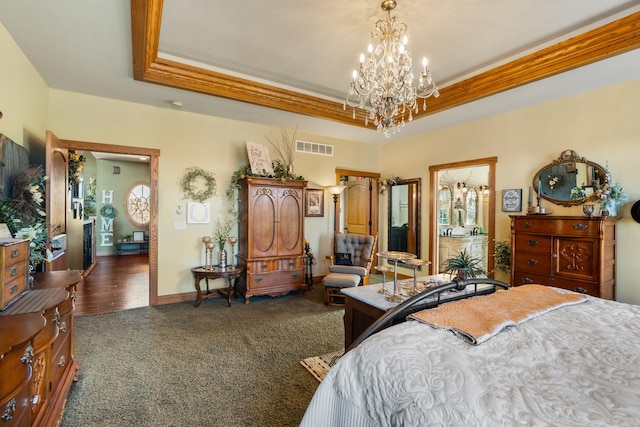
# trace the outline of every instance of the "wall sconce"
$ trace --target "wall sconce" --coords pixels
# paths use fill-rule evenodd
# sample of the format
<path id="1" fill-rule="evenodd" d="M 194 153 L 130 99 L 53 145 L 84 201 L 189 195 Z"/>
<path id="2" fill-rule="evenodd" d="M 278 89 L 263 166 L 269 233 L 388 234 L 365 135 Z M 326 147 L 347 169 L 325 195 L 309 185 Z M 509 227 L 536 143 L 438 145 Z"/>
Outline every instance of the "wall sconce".
<path id="1" fill-rule="evenodd" d="M 462 193 L 466 193 L 468 192 L 468 188 L 466 187 L 466 183 L 464 182 L 459 182 L 457 183 L 457 187 Z"/>
<path id="2" fill-rule="evenodd" d="M 483 195 L 489 195 L 490 191 L 489 192 L 489 187 L 486 185 L 481 185 L 479 188 Z"/>
<path id="3" fill-rule="evenodd" d="M 334 207 L 334 231 L 336 230 L 337 224 L 337 203 L 339 195 L 343 192 L 346 187 L 347 186 L 341 185 L 336 185 L 332 186 L 326 187 L 329 192 L 333 195 Z"/>

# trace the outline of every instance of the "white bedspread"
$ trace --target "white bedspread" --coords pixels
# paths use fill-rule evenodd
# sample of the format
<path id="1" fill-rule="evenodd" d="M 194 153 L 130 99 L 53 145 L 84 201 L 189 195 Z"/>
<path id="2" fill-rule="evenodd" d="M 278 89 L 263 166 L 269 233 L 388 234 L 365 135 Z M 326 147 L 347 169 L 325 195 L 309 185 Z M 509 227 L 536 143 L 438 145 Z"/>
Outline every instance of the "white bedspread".
<path id="1" fill-rule="evenodd" d="M 381 331 L 341 358 L 324 379 L 313 398 L 302 421 L 303 426 L 640 426 L 640 307 L 592 298 L 585 303 L 561 308 L 506 330 L 479 346 L 469 345 L 448 331 L 435 329 L 414 320 Z"/>

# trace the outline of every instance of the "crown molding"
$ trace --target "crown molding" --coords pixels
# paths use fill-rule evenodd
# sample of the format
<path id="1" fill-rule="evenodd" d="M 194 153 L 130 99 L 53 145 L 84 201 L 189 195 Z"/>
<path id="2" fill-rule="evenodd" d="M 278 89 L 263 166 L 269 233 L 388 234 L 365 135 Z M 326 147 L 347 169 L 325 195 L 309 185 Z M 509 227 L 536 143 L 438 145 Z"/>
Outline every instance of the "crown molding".
<path id="1" fill-rule="evenodd" d="M 163 0 L 131 0 L 133 69 L 134 79 L 138 80 L 230 99 L 355 126 L 374 129 L 373 122 L 365 126 L 365 110 L 356 109 L 354 120 L 352 108 L 344 109 L 344 104 L 317 97 L 158 57 L 158 52 Z M 428 109 L 414 114 L 414 120 L 496 94 L 632 50 L 640 48 L 640 11 L 612 22 L 448 86 L 440 89 L 440 97 L 428 99 Z"/>

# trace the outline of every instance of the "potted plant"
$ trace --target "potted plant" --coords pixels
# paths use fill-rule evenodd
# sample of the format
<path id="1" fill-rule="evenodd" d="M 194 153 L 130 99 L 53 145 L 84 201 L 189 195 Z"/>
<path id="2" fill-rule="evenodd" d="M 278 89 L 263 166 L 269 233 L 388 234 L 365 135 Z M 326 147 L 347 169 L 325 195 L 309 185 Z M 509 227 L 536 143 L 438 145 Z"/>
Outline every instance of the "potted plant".
<path id="1" fill-rule="evenodd" d="M 455 278 L 466 279 L 475 279 L 479 273 L 485 276 L 486 272 L 482 267 L 482 260 L 472 257 L 465 249 L 454 257 L 446 259 L 443 263 L 444 273 L 454 277 L 455 274 L 454 280 Z"/>
<path id="2" fill-rule="evenodd" d="M 507 241 L 498 241 L 495 243 L 494 254 L 494 264 L 495 270 L 500 272 L 509 273 L 511 265 L 511 252 L 510 243 Z"/>

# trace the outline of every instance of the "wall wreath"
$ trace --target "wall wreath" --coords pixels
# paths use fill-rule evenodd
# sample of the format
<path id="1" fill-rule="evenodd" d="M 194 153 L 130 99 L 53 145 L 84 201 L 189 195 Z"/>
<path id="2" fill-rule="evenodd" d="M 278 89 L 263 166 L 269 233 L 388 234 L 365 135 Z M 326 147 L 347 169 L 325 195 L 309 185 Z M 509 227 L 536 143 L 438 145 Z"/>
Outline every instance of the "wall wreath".
<path id="1" fill-rule="evenodd" d="M 112 204 L 104 204 L 100 210 L 100 213 L 102 217 L 110 219 L 114 219 L 115 218 L 117 214 L 117 210 L 114 208 Z"/>
<path id="2" fill-rule="evenodd" d="M 198 167 L 191 167 L 186 169 L 184 174 L 180 180 L 180 184 L 186 198 L 202 203 L 216 193 L 217 187 L 215 175 Z"/>

